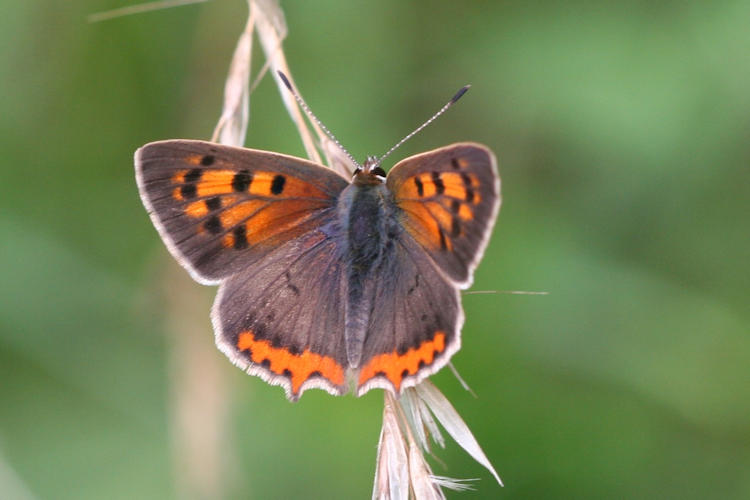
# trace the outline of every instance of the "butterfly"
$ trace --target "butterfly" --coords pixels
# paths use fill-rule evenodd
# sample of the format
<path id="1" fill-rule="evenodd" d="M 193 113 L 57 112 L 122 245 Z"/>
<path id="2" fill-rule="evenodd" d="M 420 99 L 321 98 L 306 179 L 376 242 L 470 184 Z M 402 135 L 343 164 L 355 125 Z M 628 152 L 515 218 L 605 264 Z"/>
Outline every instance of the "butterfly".
<path id="1" fill-rule="evenodd" d="M 375 161 L 368 161 L 349 179 L 317 163 L 277 153 L 233 147 L 196 140 L 171 140 L 150 143 L 137 150 L 134 158 L 139 192 L 152 221 L 172 255 L 200 283 L 220 286 L 211 313 L 217 346 L 235 365 L 271 384 L 283 386 L 289 399 L 295 402 L 307 388 L 319 388 L 337 396 L 349 391 L 351 385 L 358 397 L 376 387 L 398 394 L 442 368 L 460 347 L 460 331 L 464 321 L 459 291 L 471 285 L 473 273 L 489 240 L 500 203 L 500 182 L 493 153 L 482 144 L 458 143 L 404 159 L 386 173 Z"/>

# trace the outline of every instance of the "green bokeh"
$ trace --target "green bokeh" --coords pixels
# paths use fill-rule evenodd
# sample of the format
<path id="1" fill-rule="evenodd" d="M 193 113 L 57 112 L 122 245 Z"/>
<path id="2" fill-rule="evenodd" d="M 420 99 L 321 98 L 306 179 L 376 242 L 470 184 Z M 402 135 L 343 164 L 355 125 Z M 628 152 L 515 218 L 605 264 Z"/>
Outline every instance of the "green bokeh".
<path id="1" fill-rule="evenodd" d="M 459 105 L 400 149 L 397 158 L 464 139 L 485 143 L 497 153 L 503 180 L 503 204 L 495 235 L 477 274 L 474 289 L 549 291 L 549 296 L 467 295 L 463 348 L 453 362 L 479 397 L 470 397 L 447 370 L 433 379 L 464 417 L 507 485 L 503 490 L 455 444 L 437 452 L 436 474 L 480 478 L 475 490 L 452 498 L 750 498 L 750 222 L 750 1 L 691 2 L 369 2 L 296 0 L 283 3 L 290 33 L 284 48 L 298 86 L 320 118 L 358 158 L 382 152 L 438 108 L 460 85 L 474 85 Z M 308 392 L 297 405 L 288 404 L 281 390 L 240 373 L 214 348 L 208 313 L 213 291 L 187 281 L 167 254 L 138 199 L 132 167 L 132 151 L 148 141 L 170 138 L 208 138 L 219 115 L 224 76 L 247 10 L 242 0 L 214 2 L 88 25 L 87 14 L 121 6 L 126 2 L 88 0 L 75 2 L 2 2 L 0 8 L 0 137 L 3 156 L 0 213 L 0 499 L 22 495 L 66 499 L 200 497 L 179 485 L 189 483 L 176 466 L 175 388 L 180 387 L 180 336 L 166 332 L 190 310 L 201 356 L 215 362 L 225 414 L 205 426 L 224 426 L 220 475 L 225 498 L 361 498 L 370 495 L 382 406 L 377 390 L 360 399 Z M 254 92 L 248 146 L 300 155 L 304 151 L 269 79 Z M 187 401 L 200 410 L 205 392 Z M 187 294 L 191 302 L 182 306 L 174 294 Z"/>

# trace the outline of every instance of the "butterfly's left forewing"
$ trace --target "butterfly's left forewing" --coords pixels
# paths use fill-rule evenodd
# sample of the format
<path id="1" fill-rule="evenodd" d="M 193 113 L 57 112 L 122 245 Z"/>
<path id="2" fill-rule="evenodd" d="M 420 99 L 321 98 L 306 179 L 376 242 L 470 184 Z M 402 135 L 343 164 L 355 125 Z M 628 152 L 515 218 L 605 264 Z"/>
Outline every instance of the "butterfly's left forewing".
<path id="1" fill-rule="evenodd" d="M 238 272 L 283 244 L 319 226 L 335 207 L 338 195 L 349 184 L 344 178 L 328 169 L 308 161 L 274 153 L 219 145 L 202 141 L 172 140 L 147 144 L 136 152 L 136 174 L 141 196 L 156 227 L 173 255 L 201 283 L 214 284 Z"/>

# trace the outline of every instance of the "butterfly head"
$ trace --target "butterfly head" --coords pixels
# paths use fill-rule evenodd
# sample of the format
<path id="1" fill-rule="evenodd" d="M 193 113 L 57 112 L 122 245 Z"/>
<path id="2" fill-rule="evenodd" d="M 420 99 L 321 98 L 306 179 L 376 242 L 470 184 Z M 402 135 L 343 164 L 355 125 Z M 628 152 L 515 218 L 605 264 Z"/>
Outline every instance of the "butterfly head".
<path id="1" fill-rule="evenodd" d="M 368 156 L 368 157 L 363 166 L 356 169 L 354 173 L 352 182 L 357 185 L 363 186 L 366 185 L 376 185 L 383 184 L 386 179 L 386 173 L 382 167 L 380 167 L 380 160 L 374 156 Z"/>

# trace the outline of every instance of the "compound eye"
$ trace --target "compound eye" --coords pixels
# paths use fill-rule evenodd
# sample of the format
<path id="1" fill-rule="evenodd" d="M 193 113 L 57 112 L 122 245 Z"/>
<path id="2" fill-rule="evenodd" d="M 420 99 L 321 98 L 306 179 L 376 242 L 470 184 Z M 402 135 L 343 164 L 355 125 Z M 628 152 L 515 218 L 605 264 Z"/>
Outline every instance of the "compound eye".
<path id="1" fill-rule="evenodd" d="M 386 177 L 386 172 L 380 167 L 376 167 L 371 170 L 372 174 L 373 174 L 379 177 Z"/>

